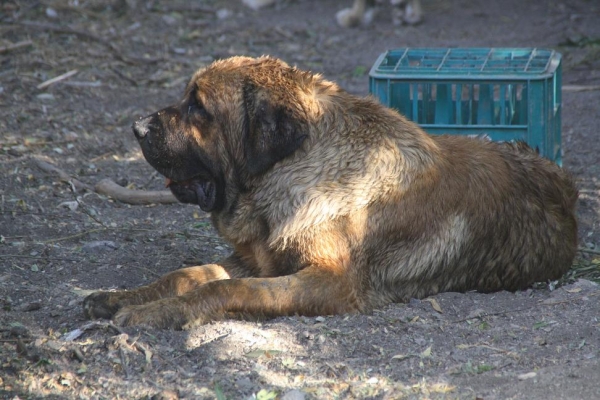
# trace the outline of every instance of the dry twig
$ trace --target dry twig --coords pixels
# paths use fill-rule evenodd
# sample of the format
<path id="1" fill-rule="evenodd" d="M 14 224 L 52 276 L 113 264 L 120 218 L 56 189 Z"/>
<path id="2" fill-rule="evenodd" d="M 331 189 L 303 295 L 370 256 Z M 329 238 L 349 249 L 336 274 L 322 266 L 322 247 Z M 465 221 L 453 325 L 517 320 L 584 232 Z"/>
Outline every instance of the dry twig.
<path id="1" fill-rule="evenodd" d="M 33 42 L 30 40 L 26 40 L 0 47 L 0 54 L 6 53 L 15 50 L 33 45 Z"/>
<path id="2" fill-rule="evenodd" d="M 78 69 L 74 69 L 51 79 L 45 81 L 38 85 L 37 84 L 37 89 L 44 89 L 49 86 L 60 81 L 67 79 L 74 75 L 78 73 Z"/>
<path id="3" fill-rule="evenodd" d="M 568 92 L 576 92 L 591 91 L 600 90 L 600 85 L 563 85 L 561 90 Z"/>
<path id="4" fill-rule="evenodd" d="M 580 252 L 592 254 L 600 255 L 600 250 L 588 249 L 581 247 L 577 249 Z"/>

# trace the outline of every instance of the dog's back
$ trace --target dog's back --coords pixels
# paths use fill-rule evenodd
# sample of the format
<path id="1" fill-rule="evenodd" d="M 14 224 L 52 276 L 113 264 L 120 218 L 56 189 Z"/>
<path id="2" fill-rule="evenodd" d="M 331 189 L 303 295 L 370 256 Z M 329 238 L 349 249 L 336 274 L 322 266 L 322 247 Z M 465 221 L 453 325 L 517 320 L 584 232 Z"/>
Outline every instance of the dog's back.
<path id="1" fill-rule="evenodd" d="M 389 229 L 378 239 L 387 243 L 387 251 L 371 262 L 371 272 L 378 282 L 377 289 L 397 300 L 426 296 L 437 292 L 476 290 L 485 292 L 504 289 L 511 290 L 521 289 L 537 281 L 557 279 L 569 269 L 576 251 L 577 233 L 575 210 L 577 191 L 570 176 L 555 164 L 539 156 L 525 144 L 496 143 L 456 136 L 431 136 L 438 149 L 430 168 L 414 179 L 412 184 L 397 204 L 380 207 L 379 211 L 385 214 L 384 219 L 396 219 L 395 229 Z M 382 271 L 376 269 L 382 265 L 387 267 Z"/>

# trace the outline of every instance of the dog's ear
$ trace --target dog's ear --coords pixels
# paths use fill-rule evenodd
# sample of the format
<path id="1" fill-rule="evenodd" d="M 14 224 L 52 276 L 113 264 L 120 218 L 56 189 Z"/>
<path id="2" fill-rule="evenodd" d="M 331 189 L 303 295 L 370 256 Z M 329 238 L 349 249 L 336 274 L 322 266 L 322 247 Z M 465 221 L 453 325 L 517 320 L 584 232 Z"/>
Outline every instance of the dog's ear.
<path id="1" fill-rule="evenodd" d="M 293 108 L 294 104 L 287 104 L 279 98 L 270 93 L 267 89 L 257 88 L 252 85 L 246 85 L 245 92 L 246 124 L 244 143 L 244 151 L 248 172 L 254 176 L 264 173 L 276 163 L 289 156 L 299 148 L 307 137 L 307 133 L 298 110 Z"/>

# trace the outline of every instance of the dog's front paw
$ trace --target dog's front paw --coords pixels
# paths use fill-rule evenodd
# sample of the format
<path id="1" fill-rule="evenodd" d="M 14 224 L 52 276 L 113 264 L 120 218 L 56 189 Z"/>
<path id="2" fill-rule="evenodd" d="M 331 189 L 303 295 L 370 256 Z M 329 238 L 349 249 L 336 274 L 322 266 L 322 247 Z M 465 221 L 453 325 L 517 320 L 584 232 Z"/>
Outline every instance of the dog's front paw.
<path id="1" fill-rule="evenodd" d="M 147 304 L 127 306 L 118 311 L 114 317 L 113 320 L 116 325 L 123 326 L 146 325 L 155 328 L 181 330 L 189 321 L 189 317 L 186 313 L 182 303 L 175 298 L 169 298 L 156 301 Z"/>

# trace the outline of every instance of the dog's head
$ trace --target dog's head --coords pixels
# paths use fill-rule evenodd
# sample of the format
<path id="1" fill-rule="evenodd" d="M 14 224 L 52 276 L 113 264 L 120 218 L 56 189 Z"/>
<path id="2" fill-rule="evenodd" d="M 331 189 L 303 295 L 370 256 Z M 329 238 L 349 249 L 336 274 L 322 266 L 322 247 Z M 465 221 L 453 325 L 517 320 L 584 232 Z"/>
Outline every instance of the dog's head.
<path id="1" fill-rule="evenodd" d="M 295 69 L 276 59 L 265 57 L 257 58 L 236 57 L 216 62 L 196 73 L 188 85 L 183 98 L 178 104 L 166 108 L 139 120 L 132 126 L 147 161 L 167 178 L 167 185 L 181 202 L 198 204 L 204 211 L 219 211 L 226 203 L 226 185 L 243 185 L 267 172 L 278 162 L 291 155 L 300 148 L 308 134 L 307 123 L 311 108 L 310 91 L 318 77 Z"/>

